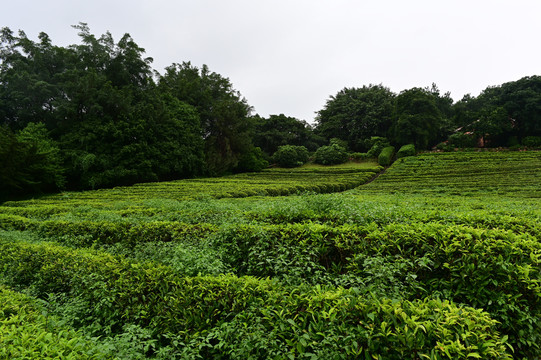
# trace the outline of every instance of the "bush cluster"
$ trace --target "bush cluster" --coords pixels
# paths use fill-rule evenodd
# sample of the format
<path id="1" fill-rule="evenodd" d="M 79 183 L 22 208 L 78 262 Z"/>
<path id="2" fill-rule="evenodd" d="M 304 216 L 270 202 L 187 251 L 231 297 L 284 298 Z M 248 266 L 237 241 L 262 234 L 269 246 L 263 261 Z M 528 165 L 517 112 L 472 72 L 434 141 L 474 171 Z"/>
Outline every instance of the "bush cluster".
<path id="1" fill-rule="evenodd" d="M 278 166 L 289 168 L 301 166 L 308 161 L 309 155 L 308 150 L 303 146 L 285 145 L 279 147 L 277 151 L 273 154 L 272 159 Z"/>
<path id="2" fill-rule="evenodd" d="M 347 151 L 341 146 L 335 143 L 328 146 L 323 146 L 317 149 L 314 155 L 314 162 L 318 164 L 325 165 L 333 165 L 345 163 L 349 158 Z"/>
<path id="3" fill-rule="evenodd" d="M 76 331 L 68 327 L 57 324 L 58 319 L 42 314 L 43 310 L 36 301 L 24 295 L 0 286 L 0 337 L 2 344 L 0 348 L 0 359 L 31 359 L 92 360 L 118 359 L 112 353 L 96 348 L 95 342 L 86 338 L 82 332 Z"/>
<path id="4" fill-rule="evenodd" d="M 227 276 L 182 278 L 173 274 L 168 268 L 151 264 L 138 264 L 88 250 L 71 250 L 47 244 L 4 243 L 0 243 L 0 267 L 4 281 L 13 286 L 29 289 L 35 296 L 43 297 L 49 294 L 61 294 L 78 306 L 70 308 L 72 319 L 82 325 L 91 326 L 108 335 L 120 332 L 128 323 L 151 329 L 157 345 L 148 349 L 146 355 L 151 356 L 164 349 L 185 357 L 219 358 L 228 354 L 240 358 L 286 358 L 290 353 L 302 357 L 312 356 L 342 359 L 365 357 L 394 359 L 451 356 L 460 360 L 472 357 L 509 359 L 505 339 L 499 336 L 496 322 L 481 310 L 456 305 L 450 302 L 430 299 L 397 301 L 378 297 L 369 298 L 355 289 L 326 289 L 319 286 L 291 292 L 272 281 L 245 277 Z M 467 318 L 469 322 L 457 324 L 458 318 Z"/>
<path id="5" fill-rule="evenodd" d="M 271 276 L 281 278 L 285 281 L 304 281 L 323 282 L 372 290 L 383 296 L 414 299 L 436 294 L 442 298 L 485 310 L 500 323 L 495 327 L 503 334 L 508 336 L 516 354 L 530 357 L 541 352 L 538 340 L 541 335 L 541 245 L 532 235 L 517 235 L 505 230 L 488 230 L 434 223 L 418 224 L 390 224 L 380 228 L 372 224 L 362 227 L 347 225 L 341 226 L 292 225 L 263 227 L 241 226 L 217 234 L 217 243 L 224 249 L 225 257 L 239 273 L 262 277 Z"/>
<path id="6" fill-rule="evenodd" d="M 522 140 L 522 144 L 525 146 L 533 148 L 541 148 L 541 136 L 527 136 Z"/>
<path id="7" fill-rule="evenodd" d="M 399 158 L 411 156 L 415 156 L 416 152 L 414 144 L 406 144 L 408 145 L 403 145 L 399 150 L 396 155 L 397 159 Z"/>
<path id="8" fill-rule="evenodd" d="M 377 158 L 381 152 L 384 148 L 390 146 L 390 143 L 388 139 L 384 137 L 372 136 L 369 140 L 365 141 L 365 145 L 369 149 L 367 153 L 369 157 L 372 157 Z"/>

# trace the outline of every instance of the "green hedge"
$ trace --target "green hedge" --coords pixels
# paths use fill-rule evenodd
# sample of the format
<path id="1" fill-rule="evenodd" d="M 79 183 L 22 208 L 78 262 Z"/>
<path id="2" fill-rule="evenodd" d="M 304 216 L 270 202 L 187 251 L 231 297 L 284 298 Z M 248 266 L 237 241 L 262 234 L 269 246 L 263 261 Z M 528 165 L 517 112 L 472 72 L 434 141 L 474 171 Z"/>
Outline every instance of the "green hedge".
<path id="1" fill-rule="evenodd" d="M 78 237 L 78 246 L 87 247 L 94 245 L 103 245 L 117 243 L 132 244 L 157 241 L 164 242 L 203 238 L 216 231 L 217 227 L 210 224 L 188 224 L 176 222 L 158 221 L 137 223 L 81 220 L 82 221 L 51 220 L 41 221 L 14 215 L 0 214 L 0 229 L 7 230 L 32 230 L 43 236 L 62 242 L 62 236 Z"/>
<path id="2" fill-rule="evenodd" d="M 317 225 L 259 226 L 238 226 L 216 234 L 216 245 L 222 247 L 230 264 L 240 274 L 278 277 L 288 281 L 292 279 L 307 281 L 334 283 L 345 286 L 368 287 L 392 296 L 404 296 L 411 299 L 436 294 L 443 298 L 485 310 L 501 323 L 496 326 L 502 333 L 508 335 L 517 355 L 532 356 L 541 354 L 541 244 L 537 238 L 527 234 L 516 234 L 503 230 L 487 230 L 468 227 L 430 223 L 426 224 L 393 224 L 380 227 L 373 225 L 362 227 L 345 225 L 341 227 Z"/>
<path id="3" fill-rule="evenodd" d="M 130 323 L 150 329 L 161 346 L 166 346 L 170 352 L 182 353 L 190 358 L 195 353 L 204 358 L 270 358 L 304 357 L 337 358 L 416 359 L 424 357 L 465 359 L 470 357 L 510 359 L 506 349 L 506 338 L 499 335 L 495 321 L 482 311 L 435 300 L 400 301 L 366 297 L 355 290 L 331 290 L 318 287 L 291 291 L 270 280 L 231 276 L 182 278 L 174 275 L 168 268 L 151 264 L 139 264 L 88 250 L 71 250 L 49 244 L 29 244 L 0 241 L 0 278 L 12 286 L 28 290 L 36 296 L 43 297 L 50 293 L 63 294 L 69 299 L 77 299 L 77 314 L 71 314 L 83 324 L 89 321 L 107 333 L 117 333 L 125 324 Z"/>
<path id="4" fill-rule="evenodd" d="M 414 144 L 406 144 L 408 145 L 403 145 L 399 150 L 396 155 L 397 158 L 399 158 L 411 156 L 415 156 L 416 153 L 415 146 Z"/>
<path id="5" fill-rule="evenodd" d="M 378 157 L 378 163 L 382 166 L 388 166 L 391 164 L 395 149 L 392 145 L 387 147 L 383 148 Z"/>

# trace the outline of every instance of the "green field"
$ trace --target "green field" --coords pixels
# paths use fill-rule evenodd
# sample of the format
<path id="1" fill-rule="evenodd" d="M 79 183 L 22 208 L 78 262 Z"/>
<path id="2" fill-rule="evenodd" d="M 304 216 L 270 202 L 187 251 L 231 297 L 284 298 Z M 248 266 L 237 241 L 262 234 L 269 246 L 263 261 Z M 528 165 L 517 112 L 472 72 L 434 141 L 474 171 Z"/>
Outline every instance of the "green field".
<path id="1" fill-rule="evenodd" d="M 354 163 L 333 167 L 309 166 L 293 169 L 276 169 L 219 178 L 183 180 L 85 192 L 64 193 L 31 200 L 6 202 L 0 206 L 0 326 L 0 359 L 26 358 L 83 359 L 414 359 L 540 359 L 541 353 L 541 152 L 469 152 L 424 154 L 399 160 L 370 182 L 383 169 L 374 163 Z"/>

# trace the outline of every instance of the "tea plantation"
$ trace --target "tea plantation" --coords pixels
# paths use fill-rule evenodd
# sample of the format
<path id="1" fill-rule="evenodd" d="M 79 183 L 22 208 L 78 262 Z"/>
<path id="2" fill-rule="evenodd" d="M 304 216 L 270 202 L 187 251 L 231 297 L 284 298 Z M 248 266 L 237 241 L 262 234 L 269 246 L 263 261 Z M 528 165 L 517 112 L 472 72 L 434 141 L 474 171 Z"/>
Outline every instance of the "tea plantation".
<path id="1" fill-rule="evenodd" d="M 137 185 L 130 187 L 54 195 L 32 200 L 5 202 L 0 207 L 0 359 L 487 359 L 540 359 L 541 351 L 541 151 L 432 153 L 399 159 L 386 170 L 374 163 L 355 163 L 332 167 L 310 166 L 294 169 L 271 169 L 258 173 Z"/>

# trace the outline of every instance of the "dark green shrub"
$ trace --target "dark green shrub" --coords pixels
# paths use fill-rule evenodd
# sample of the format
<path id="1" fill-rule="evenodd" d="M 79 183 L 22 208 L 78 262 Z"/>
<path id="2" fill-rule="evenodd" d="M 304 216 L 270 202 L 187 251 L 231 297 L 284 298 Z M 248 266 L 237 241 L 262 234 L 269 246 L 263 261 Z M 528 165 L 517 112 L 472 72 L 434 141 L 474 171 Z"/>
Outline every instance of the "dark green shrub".
<path id="1" fill-rule="evenodd" d="M 355 152 L 350 154 L 351 159 L 355 161 L 359 161 L 369 159 L 371 156 L 367 153 L 366 153 Z"/>
<path id="2" fill-rule="evenodd" d="M 339 145 L 335 143 L 328 146 L 323 146 L 318 149 L 315 153 L 314 158 L 314 162 L 318 164 L 325 165 L 332 165 L 341 164 L 347 162 L 349 158 L 347 151 Z"/>
<path id="3" fill-rule="evenodd" d="M 263 151 L 258 147 L 254 147 L 253 149 L 246 153 L 242 155 L 236 168 L 235 169 L 236 172 L 257 172 L 269 166 L 268 161 L 264 157 Z"/>
<path id="4" fill-rule="evenodd" d="M 383 149 L 380 153 L 378 157 L 378 163 L 382 166 L 388 166 L 391 164 L 395 149 L 393 146 L 388 146 Z"/>
<path id="5" fill-rule="evenodd" d="M 437 150 L 445 151 L 446 152 L 450 152 L 454 150 L 456 148 L 451 144 L 450 144 L 447 142 L 442 142 L 436 145 L 436 147 Z"/>
<path id="6" fill-rule="evenodd" d="M 515 136 L 510 136 L 507 140 L 506 145 L 507 147 L 512 148 L 518 148 L 520 147 L 520 143 L 517 137 Z"/>
<path id="7" fill-rule="evenodd" d="M 455 147 L 462 148 L 469 148 L 476 147 L 477 145 L 477 140 L 473 135 L 461 133 L 457 133 L 450 135 L 448 141 L 449 144 Z"/>
<path id="8" fill-rule="evenodd" d="M 541 136 L 526 136 L 522 141 L 522 145 L 529 147 L 536 148 L 537 148 L 541 147 Z"/>
<path id="9" fill-rule="evenodd" d="M 414 144 L 406 144 L 408 145 L 403 145 L 399 150 L 396 155 L 397 158 L 399 158 L 411 156 L 415 156 L 416 152 Z"/>
<path id="10" fill-rule="evenodd" d="M 384 148 L 390 146 L 390 143 L 388 139 L 384 137 L 380 137 L 374 136 L 376 137 L 371 137 L 370 139 L 365 141 L 365 146 L 370 149 L 367 152 L 370 157 L 377 157 L 383 149 Z"/>
<path id="11" fill-rule="evenodd" d="M 303 146 L 285 145 L 279 147 L 277 151 L 273 154 L 272 159 L 278 166 L 290 168 L 294 167 L 301 166 L 308 161 L 309 154 L 307 149 Z"/>

